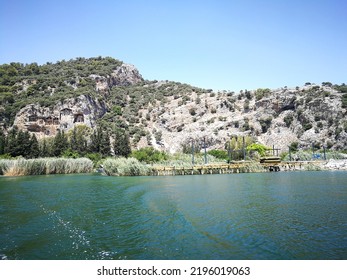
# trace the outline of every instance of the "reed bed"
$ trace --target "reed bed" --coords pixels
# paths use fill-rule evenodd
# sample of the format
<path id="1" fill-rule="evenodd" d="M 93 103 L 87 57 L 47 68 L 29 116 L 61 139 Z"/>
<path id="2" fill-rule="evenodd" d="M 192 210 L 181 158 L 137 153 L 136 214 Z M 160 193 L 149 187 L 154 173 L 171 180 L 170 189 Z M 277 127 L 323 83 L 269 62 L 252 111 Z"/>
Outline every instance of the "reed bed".
<path id="1" fill-rule="evenodd" d="M 109 158 L 110 159 L 106 159 L 103 163 L 103 168 L 105 173 L 110 176 L 143 176 L 150 175 L 152 172 L 152 168 L 151 168 L 147 165 L 139 162 L 137 159 L 133 158 L 117 158 L 113 159 Z"/>
<path id="2" fill-rule="evenodd" d="M 169 167 L 188 168 L 192 168 L 193 164 L 192 163 L 192 156 L 187 154 L 178 154 L 170 156 L 168 160 L 158 162 L 153 164 L 154 167 Z M 226 161 L 225 160 L 219 159 L 211 155 L 207 154 L 207 160 L 208 164 L 220 164 L 224 163 L 225 165 Z M 204 155 L 198 154 L 194 156 L 194 165 L 203 165 L 205 164 L 205 160 Z"/>
<path id="3" fill-rule="evenodd" d="M 11 176 L 43 175 L 54 174 L 60 174 L 83 173 L 90 173 L 93 169 L 93 163 L 90 159 L 86 158 L 79 158 L 75 159 L 67 158 L 49 158 L 27 159 L 20 158 L 20 159 L 9 160 L 7 159 L 0 160 L 0 175 Z"/>
<path id="4" fill-rule="evenodd" d="M 259 162 L 253 161 L 249 162 L 247 162 L 243 168 L 241 168 L 240 172 L 252 172 L 250 173 L 266 172 L 266 171 L 262 165 Z"/>

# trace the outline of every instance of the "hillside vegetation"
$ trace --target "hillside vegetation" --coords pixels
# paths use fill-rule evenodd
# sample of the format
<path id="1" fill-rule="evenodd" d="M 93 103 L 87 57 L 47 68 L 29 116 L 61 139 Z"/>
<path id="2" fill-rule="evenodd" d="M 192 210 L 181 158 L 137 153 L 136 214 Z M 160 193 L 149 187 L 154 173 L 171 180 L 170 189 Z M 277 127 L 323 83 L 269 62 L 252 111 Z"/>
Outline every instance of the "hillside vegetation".
<path id="1" fill-rule="evenodd" d="M 48 157 L 67 153 L 113 155 L 128 156 L 132 150 L 149 147 L 172 153 L 179 151 L 190 151 L 193 141 L 197 152 L 203 149 L 203 140 L 209 150 L 224 150 L 233 139 L 241 139 L 244 135 L 253 140 L 250 143 L 259 143 L 265 146 L 279 148 L 284 153 L 291 144 L 300 148 L 311 148 L 320 149 L 324 146 L 329 149 L 338 150 L 347 150 L 347 88 L 346 84 L 334 85 L 328 82 L 317 85 L 309 83 L 293 88 L 243 90 L 239 92 L 225 91 L 218 92 L 172 81 L 145 81 L 135 67 L 109 57 L 80 58 L 41 65 L 14 63 L 0 65 L 0 119 L 1 123 L 0 146 L 0 154 L 23 155 L 8 144 L 11 139 L 20 143 L 23 137 L 40 147 L 39 156 L 46 152 Z M 60 151 L 53 147 L 59 133 L 67 138 Z M 110 148 L 102 148 L 104 144 Z"/>

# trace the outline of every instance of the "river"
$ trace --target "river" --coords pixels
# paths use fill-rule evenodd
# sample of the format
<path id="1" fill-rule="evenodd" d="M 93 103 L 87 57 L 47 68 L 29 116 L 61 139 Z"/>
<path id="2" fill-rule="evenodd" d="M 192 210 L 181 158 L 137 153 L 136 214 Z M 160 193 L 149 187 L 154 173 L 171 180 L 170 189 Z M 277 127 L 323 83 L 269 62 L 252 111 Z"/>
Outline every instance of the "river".
<path id="1" fill-rule="evenodd" d="M 138 260 L 163 259 L 312 259 L 347 259 L 347 171 L 323 171 L 321 172 L 289 172 L 218 175 L 145 177 L 108 177 L 94 174 L 17 177 L 0 177 L 0 259 L 134 259 Z"/>

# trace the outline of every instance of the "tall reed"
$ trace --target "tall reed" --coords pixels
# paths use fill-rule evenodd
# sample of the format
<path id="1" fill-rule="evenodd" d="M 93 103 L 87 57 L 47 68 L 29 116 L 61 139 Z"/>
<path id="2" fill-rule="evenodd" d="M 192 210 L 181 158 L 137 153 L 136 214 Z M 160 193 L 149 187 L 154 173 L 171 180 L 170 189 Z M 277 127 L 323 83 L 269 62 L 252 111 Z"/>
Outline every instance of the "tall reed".
<path id="1" fill-rule="evenodd" d="M 192 156 L 187 154 L 176 154 L 169 156 L 168 160 L 158 162 L 153 164 L 153 166 L 158 167 L 163 167 L 168 166 L 173 167 L 179 167 L 190 168 L 193 166 L 192 161 Z M 207 154 L 206 158 L 208 164 L 217 164 L 226 163 L 226 161 L 221 159 L 219 159 L 211 155 Z M 194 159 L 194 165 L 204 165 L 205 163 L 205 158 L 203 154 L 195 154 Z"/>
<path id="2" fill-rule="evenodd" d="M 0 160 L 0 175 L 11 176 L 41 175 L 52 174 L 59 174 L 82 173 L 90 173 L 93 169 L 93 162 L 86 158 L 79 158 L 75 159 L 67 158 L 48 158 L 28 159 L 19 158 L 21 159 L 7 160 L 9 159 Z"/>
<path id="3" fill-rule="evenodd" d="M 118 158 L 114 159 L 111 158 L 107 159 L 103 162 L 103 168 L 105 173 L 110 176 L 143 176 L 150 175 L 151 173 L 151 168 L 145 164 L 139 162 L 137 159 L 133 158 Z"/>

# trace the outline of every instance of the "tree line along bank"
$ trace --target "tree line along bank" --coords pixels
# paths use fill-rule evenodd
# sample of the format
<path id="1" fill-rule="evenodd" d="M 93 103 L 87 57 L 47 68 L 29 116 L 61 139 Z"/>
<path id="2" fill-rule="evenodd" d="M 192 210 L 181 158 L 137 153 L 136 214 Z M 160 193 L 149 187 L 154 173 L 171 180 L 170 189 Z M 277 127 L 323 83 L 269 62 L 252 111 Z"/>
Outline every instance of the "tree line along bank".
<path id="1" fill-rule="evenodd" d="M 113 133 L 112 138 L 108 131 L 104 130 L 100 127 L 93 131 L 87 127 L 83 125 L 75 127 L 66 133 L 59 130 L 55 137 L 37 139 L 36 134 L 31 134 L 27 131 L 20 130 L 15 126 L 5 135 L 3 131 L 0 131 L 0 158 L 9 158 L 21 156 L 25 158 L 52 157 L 69 157 L 74 158 L 83 157 L 87 157 L 93 160 L 97 160 L 106 157 L 111 156 L 111 149 L 114 155 L 119 156 L 128 157 L 131 152 L 129 137 L 125 131 L 118 130 Z M 113 140 L 111 144 L 111 137 Z"/>

